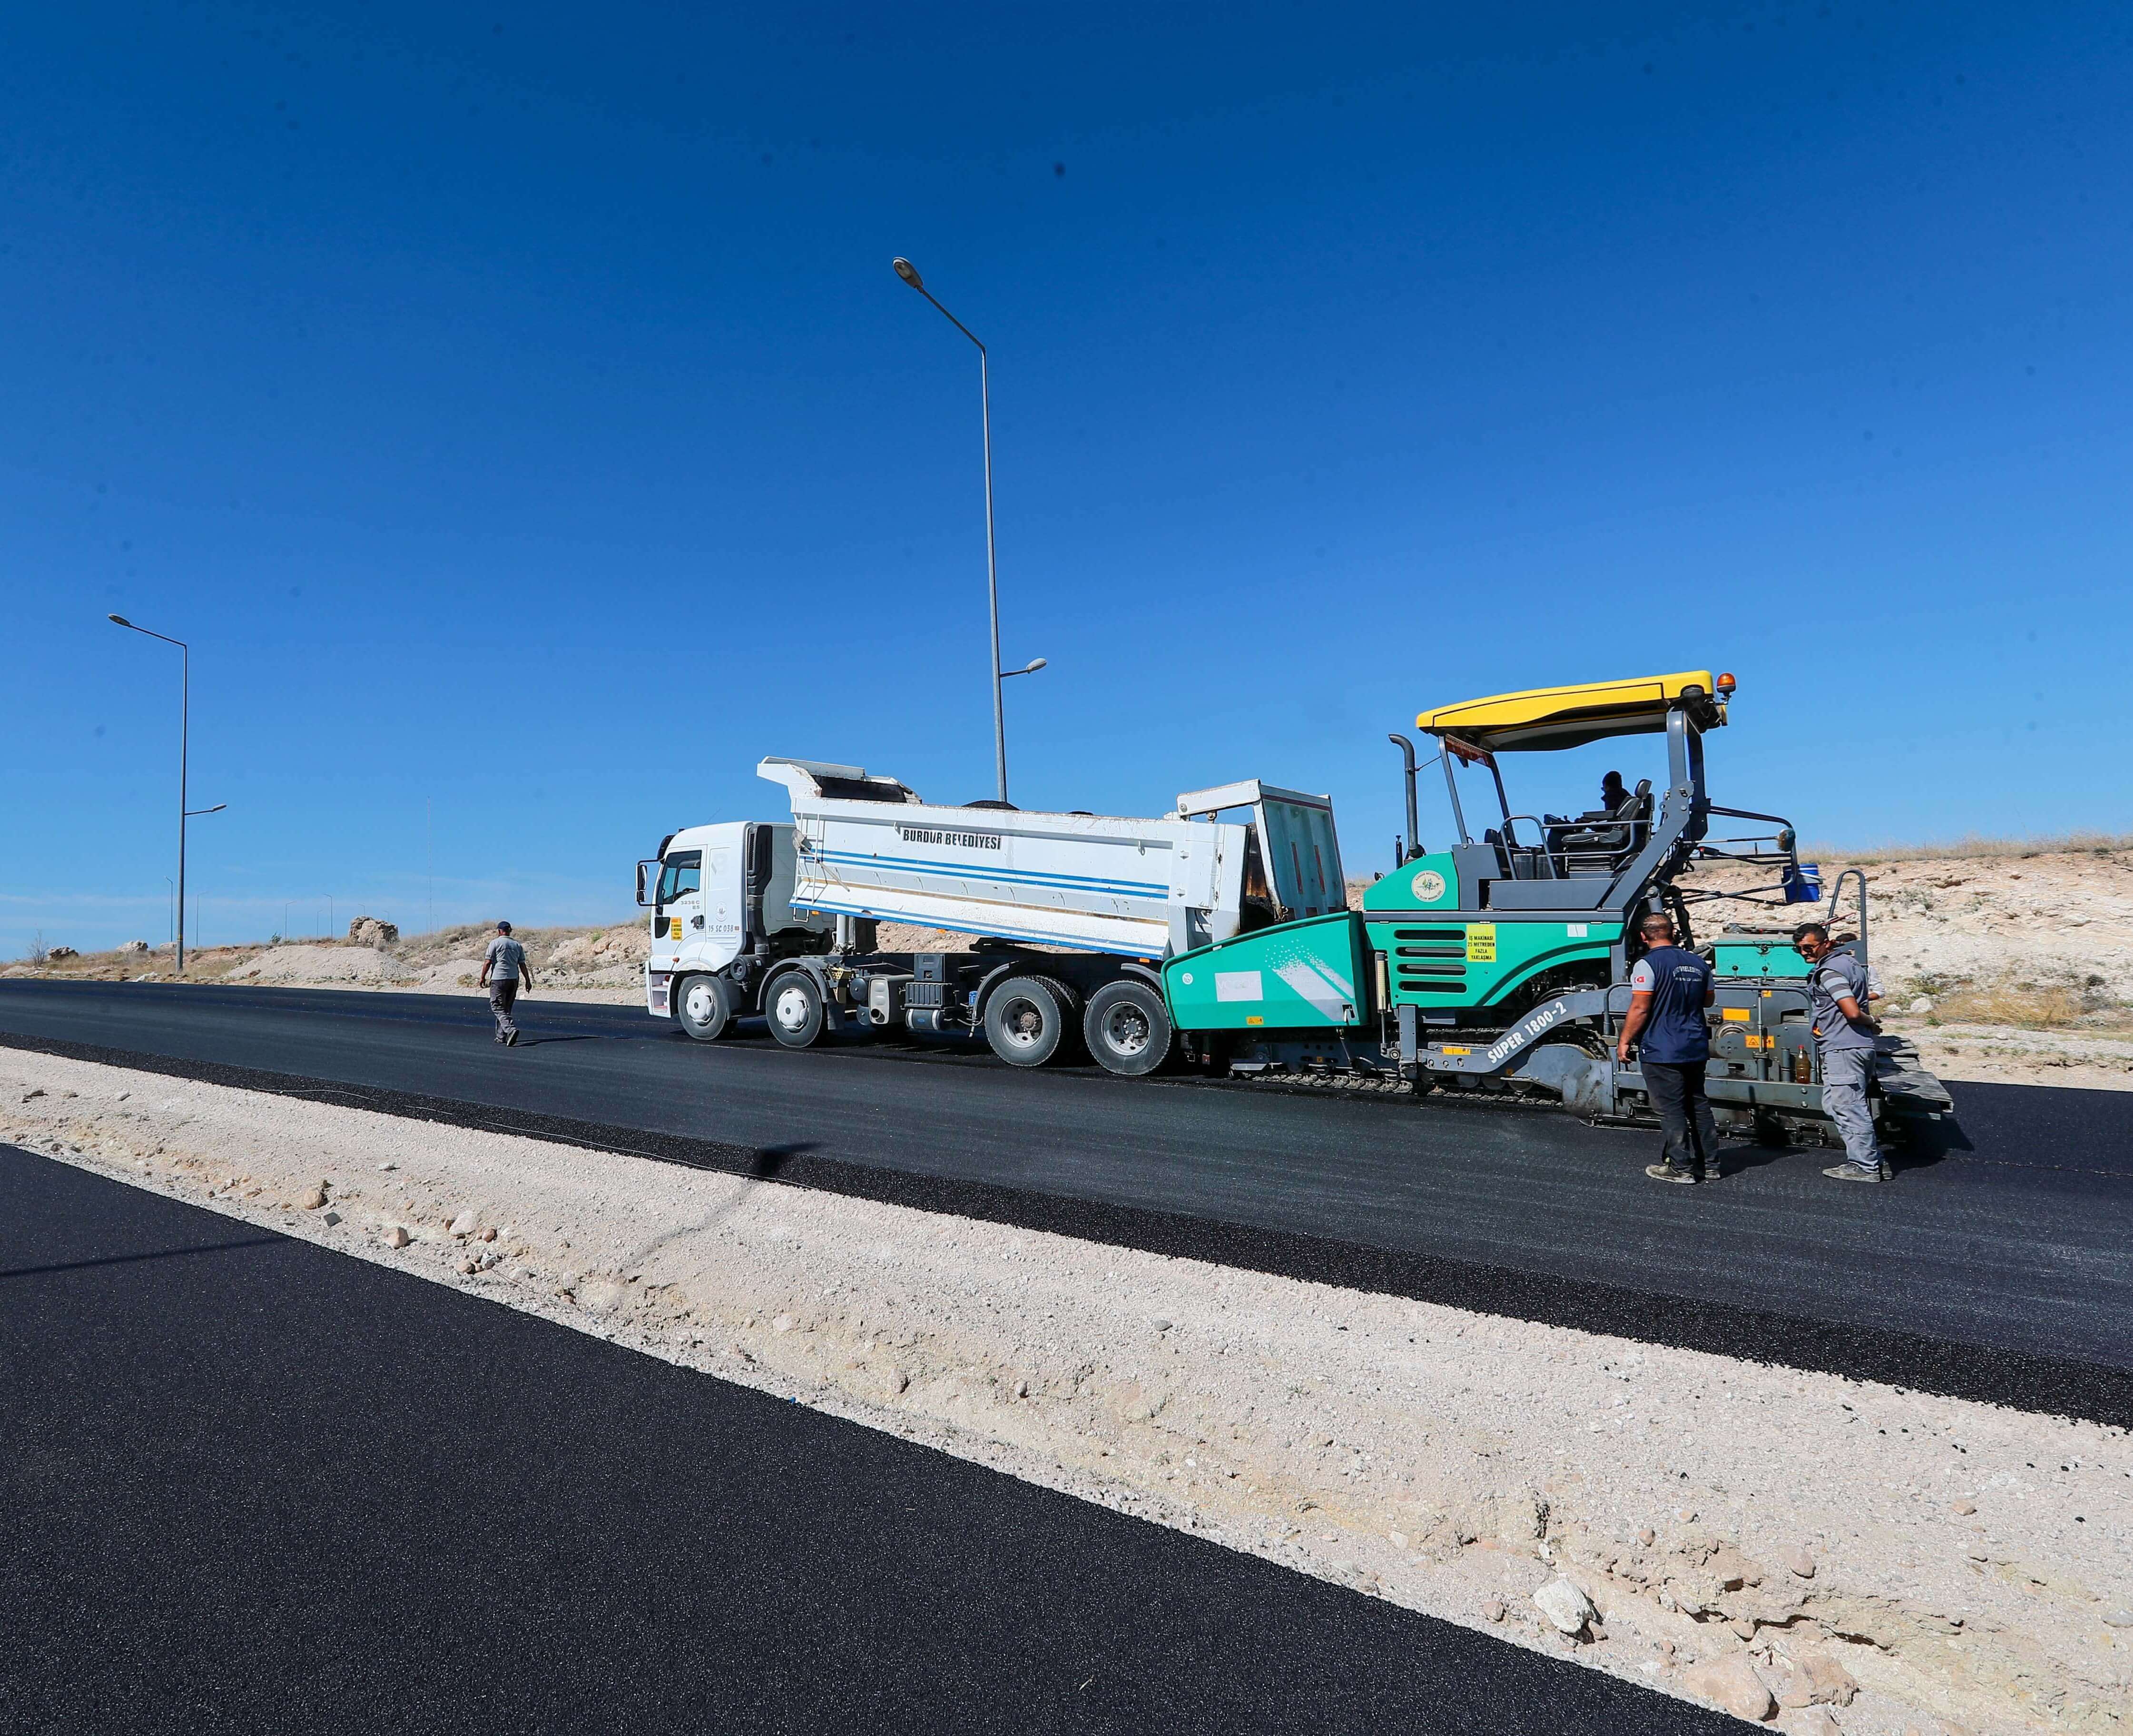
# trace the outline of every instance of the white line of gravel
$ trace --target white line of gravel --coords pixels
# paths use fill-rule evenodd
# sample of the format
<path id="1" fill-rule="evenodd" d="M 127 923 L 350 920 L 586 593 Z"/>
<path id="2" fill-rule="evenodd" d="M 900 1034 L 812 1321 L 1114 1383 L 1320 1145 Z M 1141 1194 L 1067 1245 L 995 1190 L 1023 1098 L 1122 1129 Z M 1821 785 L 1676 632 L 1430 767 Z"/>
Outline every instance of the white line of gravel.
<path id="1" fill-rule="evenodd" d="M 514 1307 L 1512 1641 L 1767 1721 L 1794 1735 L 1972 1730 L 2124 1731 L 2133 1668 L 2133 1453 L 2125 1431 L 1152 1255 L 652 1161 L 0 1049 L 0 1139 Z"/>

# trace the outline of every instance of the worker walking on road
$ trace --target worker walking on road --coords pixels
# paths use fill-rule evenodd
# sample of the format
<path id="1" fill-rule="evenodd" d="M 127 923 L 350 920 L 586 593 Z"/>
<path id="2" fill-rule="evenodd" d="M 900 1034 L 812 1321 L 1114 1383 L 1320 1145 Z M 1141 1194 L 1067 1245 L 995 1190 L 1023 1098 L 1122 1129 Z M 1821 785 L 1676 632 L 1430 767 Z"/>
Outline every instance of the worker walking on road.
<path id="1" fill-rule="evenodd" d="M 1617 1043 L 1617 1061 L 1626 1067 L 1633 1043 L 1639 1048 L 1638 1063 L 1649 1100 L 1662 1123 L 1662 1160 L 1645 1170 L 1656 1181 L 1692 1184 L 1718 1179 L 1717 1131 L 1704 1083 L 1711 1044 L 1704 1012 L 1715 999 L 1712 968 L 1700 955 L 1676 945 L 1673 922 L 1662 912 L 1645 916 L 1639 931 L 1649 950 L 1631 970 L 1631 1003 Z"/>
<path id="2" fill-rule="evenodd" d="M 1813 1027 L 1821 1062 L 1823 1108 L 1844 1136 L 1847 1160 L 1824 1170 L 1825 1176 L 1844 1181 L 1881 1182 L 1892 1174 L 1880 1150 L 1867 1092 L 1876 1050 L 1875 1039 L 1880 1027 L 1866 1012 L 1871 994 L 1868 969 L 1853 956 L 1834 950 L 1827 926 L 1807 922 L 1794 930 L 1794 947 L 1810 966 L 1808 985 Z"/>
<path id="3" fill-rule="evenodd" d="M 487 948 L 480 981 L 488 988 L 496 1025 L 495 1042 L 515 1046 L 520 1036 L 513 1018 L 513 1010 L 521 984 L 531 988 L 532 979 L 524 947 L 512 937 L 512 923 L 502 920 L 496 924 L 497 933 Z"/>

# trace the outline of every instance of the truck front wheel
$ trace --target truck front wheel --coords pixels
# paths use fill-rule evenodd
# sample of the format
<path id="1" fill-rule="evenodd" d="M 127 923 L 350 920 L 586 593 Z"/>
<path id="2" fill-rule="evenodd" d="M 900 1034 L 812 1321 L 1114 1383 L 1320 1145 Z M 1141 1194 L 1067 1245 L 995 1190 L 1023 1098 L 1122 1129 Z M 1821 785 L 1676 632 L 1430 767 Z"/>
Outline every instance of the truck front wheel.
<path id="1" fill-rule="evenodd" d="M 1153 1073 L 1163 1066 L 1172 1051 L 1174 1031 L 1163 996 L 1152 984 L 1130 978 L 1112 981 L 1097 991 L 1089 1002 L 1083 1022 L 1084 1036 L 1092 1056 L 1105 1069 L 1119 1075 L 1136 1076 Z"/>
<path id="2" fill-rule="evenodd" d="M 696 974 L 684 980 L 674 1002 L 677 1021 L 689 1036 L 701 1041 L 715 1041 L 729 1029 L 734 1014 L 734 996 L 730 986 L 721 977 Z"/>
<path id="3" fill-rule="evenodd" d="M 983 1019 L 986 1039 L 997 1056 L 1010 1064 L 1023 1067 L 1041 1067 L 1058 1055 L 1073 1023 L 1072 1000 L 1063 986 L 1046 976 L 1016 976 L 998 985 L 986 1002 Z"/>
<path id="4" fill-rule="evenodd" d="M 821 1037 L 826 1020 L 821 992 L 814 978 L 805 971 L 793 970 L 778 978 L 770 986 L 763 1005 L 771 1035 L 786 1047 L 798 1049 L 811 1046 Z"/>

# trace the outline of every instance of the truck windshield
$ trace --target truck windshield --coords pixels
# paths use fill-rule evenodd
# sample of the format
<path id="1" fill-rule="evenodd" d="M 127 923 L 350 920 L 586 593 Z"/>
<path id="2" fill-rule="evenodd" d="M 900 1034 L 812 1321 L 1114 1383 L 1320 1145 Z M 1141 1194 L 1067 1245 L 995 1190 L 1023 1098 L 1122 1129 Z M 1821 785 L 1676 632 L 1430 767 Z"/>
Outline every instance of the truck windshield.
<path id="1" fill-rule="evenodd" d="M 664 859 L 656 895 L 657 904 L 663 906 L 701 889 L 701 851 L 676 851 Z"/>

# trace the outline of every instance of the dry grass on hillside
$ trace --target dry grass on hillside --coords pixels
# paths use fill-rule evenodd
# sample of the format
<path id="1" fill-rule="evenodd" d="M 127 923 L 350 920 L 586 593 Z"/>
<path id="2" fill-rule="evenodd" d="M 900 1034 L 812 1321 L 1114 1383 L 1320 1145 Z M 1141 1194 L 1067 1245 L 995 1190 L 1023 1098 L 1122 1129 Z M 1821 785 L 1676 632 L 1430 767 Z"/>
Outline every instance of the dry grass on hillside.
<path id="1" fill-rule="evenodd" d="M 2034 1030 L 2076 1027 L 2117 1029 L 2126 1025 L 2126 1010 L 2110 1003 L 2091 1004 L 2092 999 L 2067 987 L 2031 989 L 1991 987 L 1962 987 L 1943 992 L 1934 1002 L 1928 1023 L 2004 1025 Z"/>
<path id="2" fill-rule="evenodd" d="M 1877 864 L 1924 861 L 2028 859 L 2048 856 L 2088 854 L 2106 856 L 2133 851 L 2133 835 L 2084 832 L 2025 838 L 1991 838 L 1972 835 L 1951 841 L 1852 848 L 1830 844 L 1802 845 L 1799 854 L 1806 861 L 1841 861 L 1847 866 L 1866 866 Z"/>

